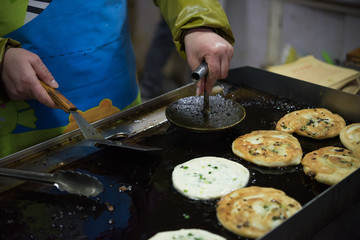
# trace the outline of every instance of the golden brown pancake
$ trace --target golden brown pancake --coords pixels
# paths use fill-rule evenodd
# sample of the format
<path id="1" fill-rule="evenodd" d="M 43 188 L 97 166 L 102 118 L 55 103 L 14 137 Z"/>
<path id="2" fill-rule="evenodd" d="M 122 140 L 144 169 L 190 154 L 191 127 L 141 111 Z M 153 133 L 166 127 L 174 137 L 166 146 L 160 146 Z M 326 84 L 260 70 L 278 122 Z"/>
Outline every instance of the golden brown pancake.
<path id="1" fill-rule="evenodd" d="M 320 139 L 331 138 L 336 136 L 340 134 L 341 129 L 346 126 L 344 119 L 339 115 L 333 113 L 326 109 L 322 108 L 316 108 L 312 109 L 304 109 L 292 112 L 284 116 L 278 121 L 276 126 L 276 130 L 290 133 L 294 133 L 304 136 L 316 139 Z"/>
<path id="2" fill-rule="evenodd" d="M 233 141 L 232 146 L 233 153 L 242 158 L 248 161 L 256 164 L 261 166 L 274 167 L 294 165 L 300 164 L 301 159 L 303 154 L 300 143 L 298 141 L 295 137 L 288 133 L 279 131 L 271 130 L 259 130 L 243 135 L 239 137 Z"/>
<path id="3" fill-rule="evenodd" d="M 353 172 L 360 167 L 360 159 L 355 158 L 351 151 L 344 148 L 334 147 L 330 146 L 328 147 L 324 147 L 314 151 L 306 154 L 302 160 L 303 169 L 306 174 L 319 182 L 329 185 L 333 185 L 339 182 L 349 175 Z"/>
<path id="4" fill-rule="evenodd" d="M 340 131 L 340 138 L 341 142 L 346 148 L 350 150 L 359 158 L 360 158 L 360 123 L 354 123 L 347 126 Z"/>
<path id="5" fill-rule="evenodd" d="M 301 204 L 294 199 L 286 195 L 283 191 L 272 188 L 259 187 L 253 186 L 251 187 L 241 188 L 230 193 L 221 198 L 217 205 L 217 217 L 220 223 L 228 230 L 238 235 L 249 238 L 257 238 L 262 236 L 272 229 L 276 227 L 295 213 L 301 209 Z"/>

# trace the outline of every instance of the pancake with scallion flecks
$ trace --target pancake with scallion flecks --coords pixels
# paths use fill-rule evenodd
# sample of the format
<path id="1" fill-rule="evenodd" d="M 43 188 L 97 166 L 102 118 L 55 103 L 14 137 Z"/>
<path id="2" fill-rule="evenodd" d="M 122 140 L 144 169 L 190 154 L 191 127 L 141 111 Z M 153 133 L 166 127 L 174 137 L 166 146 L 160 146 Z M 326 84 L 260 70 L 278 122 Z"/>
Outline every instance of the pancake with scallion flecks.
<path id="1" fill-rule="evenodd" d="M 234 154 L 248 161 L 261 166 L 274 167 L 279 167 L 300 164 L 303 152 L 300 143 L 295 137 L 288 133 L 274 130 L 258 130 L 241 136 L 234 140 L 232 144 L 232 149 Z"/>
<path id="2" fill-rule="evenodd" d="M 226 240 L 226 239 L 220 236 L 201 229 L 180 229 L 178 230 L 166 231 L 157 233 L 152 237 L 148 240 Z"/>
<path id="3" fill-rule="evenodd" d="M 346 126 L 345 120 L 339 115 L 331 112 L 324 108 L 315 108 L 313 109 L 304 109 L 296 111 L 289 113 L 284 116 L 278 121 L 276 126 L 276 130 L 291 133 L 295 133 L 299 135 L 304 136 L 311 138 L 318 139 L 332 138 L 333 137 L 338 136 L 342 128 Z"/>
<path id="4" fill-rule="evenodd" d="M 347 126 L 340 131 L 340 138 L 341 142 L 346 148 L 350 150 L 359 158 L 360 158 L 360 123 L 354 123 Z"/>
<path id="5" fill-rule="evenodd" d="M 180 193 L 185 196 L 192 199 L 206 200 L 219 198 L 224 195 L 236 189 L 246 186 L 250 175 L 248 170 L 244 166 L 237 162 L 220 157 L 205 156 L 203 157 L 195 158 L 193 159 L 178 165 L 174 169 L 172 175 L 172 180 L 174 188 Z"/>
<path id="6" fill-rule="evenodd" d="M 339 182 L 356 170 L 360 167 L 360 159 L 356 158 L 351 151 L 347 149 L 336 147 L 328 146 L 330 147 L 324 147 L 306 154 L 300 163 L 303 165 L 303 170 L 309 177 L 313 178 L 319 182 L 329 185 L 333 185 Z"/>
<path id="7" fill-rule="evenodd" d="M 299 210 L 301 209 L 300 203 L 294 199 L 288 196 L 282 191 L 277 189 L 253 186 L 249 187 L 241 188 L 230 193 L 221 198 L 217 204 L 216 212 L 219 222 L 228 230 L 238 235 L 249 238 L 257 238 L 262 236 L 279 225 Z"/>

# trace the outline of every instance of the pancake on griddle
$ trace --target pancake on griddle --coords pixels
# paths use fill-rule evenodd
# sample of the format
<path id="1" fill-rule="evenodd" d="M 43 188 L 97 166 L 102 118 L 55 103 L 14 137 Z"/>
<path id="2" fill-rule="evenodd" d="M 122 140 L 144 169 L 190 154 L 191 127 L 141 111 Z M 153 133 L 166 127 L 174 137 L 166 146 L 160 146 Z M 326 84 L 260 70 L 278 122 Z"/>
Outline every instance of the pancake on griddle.
<path id="1" fill-rule="evenodd" d="M 306 174 L 319 182 L 329 185 L 333 185 L 339 182 L 360 167 L 360 159 L 356 158 L 350 150 L 344 148 L 336 147 L 328 146 L 330 147 L 324 147 L 314 151 L 306 154 L 300 163 L 303 165 L 303 169 Z"/>
<path id="2" fill-rule="evenodd" d="M 333 113 L 326 109 L 322 108 L 316 108 L 312 109 L 304 109 L 296 111 L 289 113 L 284 116 L 278 121 L 276 126 L 276 130 L 291 133 L 296 133 L 296 134 L 316 139 L 320 139 L 331 138 L 339 135 L 341 129 L 346 126 L 345 120 L 339 115 Z"/>
<path id="3" fill-rule="evenodd" d="M 340 138 L 341 142 L 346 148 L 350 150 L 359 158 L 360 158 L 360 123 L 354 123 L 347 126 L 340 131 Z"/>
<path id="4" fill-rule="evenodd" d="M 234 190 L 246 186 L 250 175 L 248 169 L 236 162 L 224 158 L 218 157 L 206 156 L 204 157 L 195 158 L 184 163 L 177 165 L 174 169 L 172 175 L 172 180 L 174 188 L 180 193 L 189 198 L 194 199 L 199 199 L 204 200 L 220 198 L 222 196 Z"/>
<path id="5" fill-rule="evenodd" d="M 248 161 L 256 164 L 261 166 L 274 167 L 279 167 L 283 166 L 296 165 L 300 164 L 301 159 L 303 154 L 301 146 L 299 142 L 295 137 L 288 133 L 283 132 L 274 130 L 259 130 L 243 135 L 239 137 L 233 141 L 232 146 L 233 153 L 242 158 Z"/>
<path id="6" fill-rule="evenodd" d="M 226 240 L 226 239 L 220 236 L 201 229 L 179 229 L 181 230 L 168 231 L 160 232 L 156 234 L 148 240 Z"/>
<path id="7" fill-rule="evenodd" d="M 221 198 L 217 204 L 217 217 L 220 223 L 228 230 L 238 235 L 249 238 L 257 238 L 262 236 L 272 229 L 276 227 L 295 213 L 301 209 L 301 204 L 294 199 L 286 195 L 283 191 L 272 188 L 259 187 L 255 186 L 250 186 L 252 187 L 241 188 L 230 193 Z"/>

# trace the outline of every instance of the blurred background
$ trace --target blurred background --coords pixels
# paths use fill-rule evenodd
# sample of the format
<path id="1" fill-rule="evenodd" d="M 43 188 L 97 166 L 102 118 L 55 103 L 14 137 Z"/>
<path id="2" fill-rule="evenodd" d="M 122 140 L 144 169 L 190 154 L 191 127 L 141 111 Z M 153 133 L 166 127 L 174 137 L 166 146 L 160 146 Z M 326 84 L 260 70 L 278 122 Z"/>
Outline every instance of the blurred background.
<path id="1" fill-rule="evenodd" d="M 330 61 L 334 64 L 343 65 L 349 52 L 360 47 L 360 0 L 219 0 L 226 12 L 236 40 L 234 47 L 235 52 L 232 60 L 231 69 L 243 66 L 250 66 L 263 69 L 269 66 L 283 64 L 291 51 L 296 52 L 297 57 L 312 55 L 320 60 Z M 152 0 L 129 0 L 131 32 L 136 59 L 140 87 L 145 76 L 144 72 L 147 66 L 147 58 L 149 49 L 153 49 L 149 59 L 158 59 L 157 50 L 151 44 L 161 18 L 159 10 L 154 4 Z M 182 59 L 170 47 L 166 54 L 161 53 L 165 63 L 161 69 L 162 87 L 161 92 L 163 93 L 179 87 L 190 82 L 189 71 L 186 62 Z"/>

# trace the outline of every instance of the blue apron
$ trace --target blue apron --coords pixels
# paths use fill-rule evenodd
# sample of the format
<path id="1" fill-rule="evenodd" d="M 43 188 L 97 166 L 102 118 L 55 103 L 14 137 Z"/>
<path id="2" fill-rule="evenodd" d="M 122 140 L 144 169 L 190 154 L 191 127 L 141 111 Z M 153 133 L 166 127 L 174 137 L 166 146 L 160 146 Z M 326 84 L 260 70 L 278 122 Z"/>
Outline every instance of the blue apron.
<path id="1" fill-rule="evenodd" d="M 99 119 L 139 101 L 139 91 L 136 78 L 135 60 L 130 37 L 127 10 L 127 0 L 121 0 L 83 1 L 77 0 L 68 1 L 60 0 L 53 0 L 47 8 L 38 16 L 30 22 L 6 36 L 21 42 L 23 48 L 35 53 L 40 57 L 59 84 L 58 90 L 76 106 L 80 111 L 92 111 L 90 115 L 95 116 Z M 63 133 L 70 120 L 69 115 L 62 110 L 49 108 L 32 99 L 31 101 L 13 101 L 4 106 L 0 106 L 0 120 L 8 121 L 7 124 L 0 124 L 0 157 L 10 153 L 30 146 Z M 100 108 L 105 105 L 112 111 L 105 111 Z M 100 104 L 106 99 L 107 104 Z"/>

